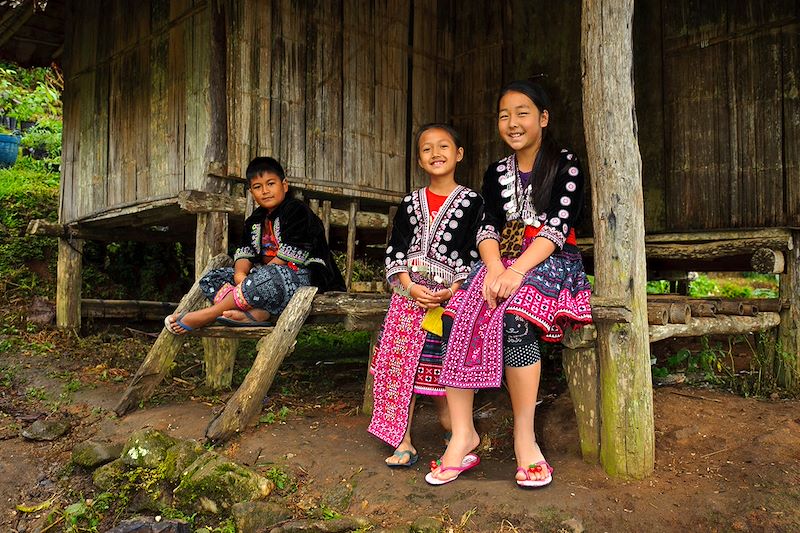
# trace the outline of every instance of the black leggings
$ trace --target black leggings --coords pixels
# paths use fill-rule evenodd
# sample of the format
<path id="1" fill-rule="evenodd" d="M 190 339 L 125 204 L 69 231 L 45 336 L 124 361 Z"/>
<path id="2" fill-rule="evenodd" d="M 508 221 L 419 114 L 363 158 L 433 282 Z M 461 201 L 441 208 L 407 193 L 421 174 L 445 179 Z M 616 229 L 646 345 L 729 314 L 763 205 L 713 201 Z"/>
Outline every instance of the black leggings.
<path id="1" fill-rule="evenodd" d="M 537 328 L 530 322 L 514 314 L 506 313 L 504 317 L 504 343 L 503 347 L 504 365 L 508 367 L 523 367 L 535 364 L 540 361 L 540 354 Z M 442 349 L 445 354 L 446 349 L 453 323 L 453 319 L 445 314 L 442 318 L 443 326 Z"/>

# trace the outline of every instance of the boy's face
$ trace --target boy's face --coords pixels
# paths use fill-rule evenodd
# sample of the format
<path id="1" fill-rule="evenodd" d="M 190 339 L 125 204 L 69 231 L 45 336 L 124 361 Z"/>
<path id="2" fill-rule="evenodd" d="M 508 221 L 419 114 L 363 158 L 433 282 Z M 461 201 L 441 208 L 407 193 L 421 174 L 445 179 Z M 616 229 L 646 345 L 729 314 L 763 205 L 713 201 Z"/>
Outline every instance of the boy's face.
<path id="1" fill-rule="evenodd" d="M 263 173 L 254 177 L 250 182 L 250 191 L 256 203 L 260 206 L 270 211 L 277 207 L 285 198 L 288 191 L 288 180 L 282 180 L 278 175 L 271 173 Z"/>
<path id="2" fill-rule="evenodd" d="M 423 171 L 432 177 L 453 174 L 457 163 L 462 160 L 464 152 L 463 148 L 457 148 L 454 140 L 450 134 L 445 130 L 437 128 L 432 128 L 425 131 L 420 135 L 418 143 L 418 162 Z"/>

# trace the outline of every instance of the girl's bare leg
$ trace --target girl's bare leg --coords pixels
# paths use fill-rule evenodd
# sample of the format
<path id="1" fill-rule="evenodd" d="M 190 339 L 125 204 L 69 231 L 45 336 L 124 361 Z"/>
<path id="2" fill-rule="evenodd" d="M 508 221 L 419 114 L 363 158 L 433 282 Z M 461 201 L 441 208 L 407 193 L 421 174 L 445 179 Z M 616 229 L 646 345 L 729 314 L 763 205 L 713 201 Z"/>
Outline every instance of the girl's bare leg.
<path id="1" fill-rule="evenodd" d="M 452 436 L 444 454 L 441 458 L 441 465 L 446 466 L 460 466 L 465 456 L 480 444 L 480 438 L 474 427 L 473 412 L 474 391 L 470 389 L 463 389 L 447 387 L 447 401 L 452 427 Z M 449 470 L 443 473 L 437 468 L 433 473 L 434 477 L 441 480 L 449 479 L 459 475 L 457 471 Z"/>
<path id="2" fill-rule="evenodd" d="M 385 461 L 388 464 L 404 464 L 409 462 L 412 456 L 417 454 L 417 451 L 412 444 L 411 437 L 411 429 L 416 399 L 416 394 L 413 394 L 409 408 L 407 428 L 403 439 L 396 449 L 394 454 L 386 458 Z M 411 454 L 397 454 L 397 452 L 403 452 L 408 450 Z"/>
<path id="3" fill-rule="evenodd" d="M 514 418 L 514 446 L 517 466 L 526 469 L 531 465 L 545 459 L 536 441 L 534 429 L 534 418 L 541 371 L 541 361 L 535 364 L 523 367 L 505 367 L 505 376 L 511 399 Z M 549 474 L 546 469 L 542 469 L 535 473 L 530 473 L 531 479 L 538 480 L 545 479 Z M 526 476 L 521 472 L 517 472 L 516 478 L 522 480 Z"/>
<path id="4" fill-rule="evenodd" d="M 244 322 L 249 322 L 252 320 L 245 313 L 237 308 L 224 311 L 222 315 L 223 316 L 232 320 Z M 259 322 L 264 322 L 268 321 L 271 315 L 268 311 L 256 308 L 253 308 L 247 311 L 254 318 Z"/>
<path id="5" fill-rule="evenodd" d="M 437 415 L 440 423 L 445 432 L 452 433 L 452 425 L 446 396 L 433 396 L 433 400 L 437 411 Z"/>

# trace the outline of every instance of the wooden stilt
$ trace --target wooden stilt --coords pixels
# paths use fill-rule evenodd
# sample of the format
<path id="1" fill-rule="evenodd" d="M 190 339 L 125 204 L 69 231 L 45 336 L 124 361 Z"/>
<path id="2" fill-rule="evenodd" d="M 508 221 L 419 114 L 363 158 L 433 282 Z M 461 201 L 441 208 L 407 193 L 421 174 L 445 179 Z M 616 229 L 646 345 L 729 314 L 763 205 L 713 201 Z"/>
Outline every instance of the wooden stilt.
<path id="1" fill-rule="evenodd" d="M 374 377 L 370 371 L 377 343 L 379 333 L 376 329 L 372 334 L 370 339 L 369 358 L 369 362 L 366 375 L 364 394 L 362 405 L 362 410 L 365 415 L 372 415 L 374 404 L 374 391 L 373 387 L 374 383 Z"/>
<path id="2" fill-rule="evenodd" d="M 782 301 L 788 302 L 789 306 L 780 313 L 781 319 L 778 333 L 779 343 L 778 360 L 776 365 L 780 383 L 788 388 L 800 388 L 800 231 L 794 230 L 793 235 L 794 247 L 785 254 L 785 261 L 784 272 L 780 277 L 780 297 Z"/>
<path id="3" fill-rule="evenodd" d="M 58 243 L 57 278 L 56 301 L 56 323 L 59 328 L 72 329 L 76 331 L 80 329 L 81 321 L 81 311 L 80 307 L 81 297 L 82 269 L 82 258 L 83 240 L 59 238 Z"/>
<path id="4" fill-rule="evenodd" d="M 322 216 L 321 216 L 323 224 L 326 241 L 330 243 L 331 209 L 331 200 L 324 200 L 322 204 Z"/>
<path id="5" fill-rule="evenodd" d="M 163 328 L 159 336 L 149 351 L 144 361 L 135 374 L 126 390 L 114 410 L 117 415 L 121 416 L 151 397 L 157 385 L 163 380 L 184 340 L 182 336 L 176 336 Z M 206 300 L 196 280 L 189 291 L 182 299 L 176 311 L 180 313 L 185 312 L 199 308 Z M 224 254 L 213 257 L 205 271 L 231 265 L 231 258 Z"/>
<path id="6" fill-rule="evenodd" d="M 253 420 L 260 410 L 262 401 L 273 381 L 278 368 L 284 359 L 294 347 L 296 337 L 311 309 L 313 299 L 317 291 L 317 287 L 309 286 L 299 288 L 280 317 L 271 333 L 258 343 L 258 353 L 251 369 L 238 389 L 227 403 L 225 409 L 209 424 L 205 436 L 212 441 L 219 441 L 227 439 L 235 433 L 242 430 Z"/>
<path id="7" fill-rule="evenodd" d="M 352 201 L 349 208 L 349 212 L 347 240 L 346 272 L 345 279 L 346 284 L 348 291 L 352 282 L 353 268 L 355 256 L 356 234 L 356 216 L 358 205 L 358 201 Z"/>
<path id="8" fill-rule="evenodd" d="M 600 366 L 600 462 L 610 476 L 641 479 L 650 475 L 654 468 L 654 425 L 647 315 L 644 225 L 641 161 L 636 133 L 634 96 L 632 82 L 633 54 L 632 37 L 634 1 L 630 0 L 608 3 L 592 0 L 583 0 L 581 23 L 582 27 L 583 109 L 587 152 L 592 183 L 595 277 L 595 295 L 620 301 L 631 311 L 631 322 L 598 322 L 596 326 L 598 359 Z"/>
<path id="9" fill-rule="evenodd" d="M 575 413 L 578 427 L 582 455 L 585 462 L 592 464 L 598 463 L 600 455 L 600 419 L 599 390 L 599 366 L 596 352 L 593 344 L 589 347 L 573 349 L 565 347 L 562 353 L 562 363 L 567 379 Z"/>
<path id="10" fill-rule="evenodd" d="M 210 212 L 197 214 L 195 262 L 196 268 L 195 274 L 197 278 L 201 277 L 203 268 L 213 256 L 227 251 L 228 245 L 228 214 L 223 212 Z M 202 342 L 204 350 L 205 380 L 206 385 L 213 390 L 226 389 L 231 386 L 235 357 L 239 342 L 238 339 L 221 339 L 203 338 Z"/>

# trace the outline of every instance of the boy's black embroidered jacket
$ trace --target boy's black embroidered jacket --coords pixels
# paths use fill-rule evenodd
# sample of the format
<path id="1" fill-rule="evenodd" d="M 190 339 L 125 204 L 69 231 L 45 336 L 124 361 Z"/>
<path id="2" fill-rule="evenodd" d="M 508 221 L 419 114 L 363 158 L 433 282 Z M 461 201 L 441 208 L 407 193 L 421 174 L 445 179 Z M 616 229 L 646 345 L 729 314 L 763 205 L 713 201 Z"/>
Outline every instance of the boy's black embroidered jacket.
<path id="1" fill-rule="evenodd" d="M 264 222 L 268 217 L 271 221 L 278 246 L 277 258 L 310 269 L 312 283 L 322 291 L 346 291 L 343 278 L 334 260 L 324 234 L 324 228 L 320 219 L 301 201 L 288 197 L 269 214 L 266 209 L 259 207 L 246 219 L 241 246 L 235 250 L 234 260 L 247 259 L 256 264 L 261 263 L 262 231 Z"/>

